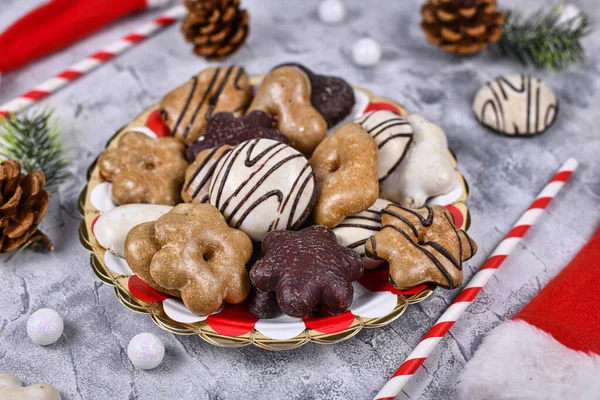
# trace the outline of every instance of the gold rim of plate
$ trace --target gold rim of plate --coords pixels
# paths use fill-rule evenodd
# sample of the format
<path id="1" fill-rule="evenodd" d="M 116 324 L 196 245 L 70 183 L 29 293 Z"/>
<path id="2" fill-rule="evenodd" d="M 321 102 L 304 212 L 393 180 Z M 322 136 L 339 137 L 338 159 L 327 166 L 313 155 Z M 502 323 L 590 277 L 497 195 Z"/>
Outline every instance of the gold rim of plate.
<path id="1" fill-rule="evenodd" d="M 84 248 L 90 252 L 90 264 L 94 273 L 100 281 L 114 287 L 115 294 L 120 303 L 134 312 L 149 314 L 156 325 L 169 332 L 180 335 L 197 335 L 207 342 L 218 346 L 231 347 L 239 347 L 251 344 L 270 350 L 285 350 L 297 348 L 309 342 L 324 344 L 333 344 L 352 338 L 363 328 L 377 328 L 387 325 L 400 317 L 410 304 L 418 303 L 428 298 L 433 292 L 434 287 L 430 287 L 419 293 L 405 296 L 399 294 L 396 307 L 387 315 L 375 318 L 356 317 L 351 326 L 339 333 L 327 334 L 307 328 L 299 335 L 293 338 L 284 340 L 271 339 L 263 335 L 255 329 L 245 335 L 233 337 L 217 333 L 204 321 L 188 324 L 175 321 L 169 318 L 163 310 L 161 302 L 146 302 L 132 296 L 128 288 L 128 276 L 115 273 L 106 266 L 103 260 L 106 251 L 97 242 L 91 230 L 92 222 L 102 213 L 94 207 L 90 200 L 90 194 L 97 185 L 104 182 L 100 177 L 96 159 L 90 166 L 87 173 L 88 184 L 80 194 L 78 205 L 79 212 L 83 217 L 79 230 L 80 240 Z M 453 204 L 464 216 L 462 228 L 466 230 L 470 224 L 470 215 L 465 203 L 469 193 L 468 184 L 457 169 L 456 156 L 450 150 L 457 177 L 463 188 L 461 195 Z M 145 111 L 120 130 L 108 141 L 106 148 L 115 147 L 117 139 L 126 131 L 132 128 L 145 126 L 148 115 L 158 107 L 155 105 Z M 408 113 L 403 106 L 389 99 L 377 96 L 362 88 L 354 86 L 368 96 L 370 103 L 377 102 L 386 103 L 397 107 L 405 117 Z M 251 84 L 257 84 L 263 76 L 251 77 Z"/>

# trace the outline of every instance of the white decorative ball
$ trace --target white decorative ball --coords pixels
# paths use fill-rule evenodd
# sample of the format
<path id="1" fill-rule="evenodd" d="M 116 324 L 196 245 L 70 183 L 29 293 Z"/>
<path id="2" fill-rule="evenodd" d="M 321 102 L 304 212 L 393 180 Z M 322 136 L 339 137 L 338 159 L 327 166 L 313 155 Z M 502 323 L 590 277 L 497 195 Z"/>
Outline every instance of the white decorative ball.
<path id="1" fill-rule="evenodd" d="M 382 49 L 378 42 L 373 39 L 369 38 L 362 38 L 355 43 L 352 49 L 352 58 L 355 64 L 361 67 L 372 67 L 378 64 L 381 59 L 382 53 Z"/>
<path id="2" fill-rule="evenodd" d="M 48 308 L 44 308 L 36 311 L 30 316 L 27 322 L 27 333 L 33 342 L 39 345 L 49 345 L 55 343 L 61 336 L 64 329 L 64 325 L 62 317 L 54 310 Z"/>
<path id="3" fill-rule="evenodd" d="M 146 370 L 156 368 L 162 361 L 164 356 L 165 350 L 164 346 L 160 338 L 150 333 L 141 333 L 132 338 L 128 345 L 127 354 L 133 365 L 137 368 Z"/>
<path id="4" fill-rule="evenodd" d="M 578 7 L 572 4 L 566 4 L 560 9 L 557 20 L 557 25 L 568 24 L 572 29 L 576 29 L 580 26 L 583 21 L 581 11 Z"/>
<path id="5" fill-rule="evenodd" d="M 323 0 L 319 6 L 318 11 L 319 17 L 322 22 L 332 24 L 336 24 L 341 22 L 345 19 L 346 13 L 344 3 L 340 0 Z"/>

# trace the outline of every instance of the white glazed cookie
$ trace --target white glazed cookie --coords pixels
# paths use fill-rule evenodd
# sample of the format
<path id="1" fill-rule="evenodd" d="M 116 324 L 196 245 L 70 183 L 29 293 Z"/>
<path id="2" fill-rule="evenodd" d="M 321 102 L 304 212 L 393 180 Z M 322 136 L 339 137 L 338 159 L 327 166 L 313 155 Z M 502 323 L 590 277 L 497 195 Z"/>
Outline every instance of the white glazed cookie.
<path id="1" fill-rule="evenodd" d="M 125 239 L 129 231 L 137 225 L 146 222 L 154 221 L 170 211 L 174 207 L 166 205 L 140 204 L 127 204 L 111 209 L 100 216 L 96 222 L 93 230 L 96 237 L 101 246 L 120 257 L 124 257 L 124 245 Z"/>
<path id="2" fill-rule="evenodd" d="M 52 386 L 48 384 L 37 384 L 24 387 L 19 379 L 11 375 L 5 374 L 0 374 L 0 399 L 7 400 L 61 400 L 61 397 L 58 391 Z"/>
<path id="3" fill-rule="evenodd" d="M 406 207 L 413 208 L 419 208 L 423 206 L 428 198 L 447 193 L 451 190 L 454 184 L 454 169 L 445 134 L 440 127 L 428 121 L 422 116 L 414 114 L 407 117 L 408 122 L 412 125 L 414 133 L 413 141 L 405 158 L 395 171 L 385 180 L 380 185 L 380 196 Z"/>
<path id="4" fill-rule="evenodd" d="M 484 125 L 502 134 L 518 136 L 529 136 L 541 133 L 547 129 L 555 121 L 558 110 L 558 102 L 555 93 L 539 79 L 531 76 L 517 75 L 512 75 L 505 77 L 499 77 L 483 86 L 476 94 L 473 105 L 473 110 L 477 119 Z"/>
<path id="5" fill-rule="evenodd" d="M 383 199 L 377 199 L 375 203 L 366 210 L 360 213 L 346 218 L 339 224 L 333 228 L 333 230 L 339 243 L 348 248 L 353 250 L 361 256 L 366 269 L 374 268 L 381 264 L 381 261 L 372 259 L 365 256 L 365 243 L 370 237 L 381 230 L 381 211 L 393 202 Z"/>
<path id="6" fill-rule="evenodd" d="M 271 139 L 252 139 L 236 146 L 218 162 L 209 187 L 210 203 L 222 213 L 231 227 L 242 230 L 256 241 L 260 241 L 268 231 L 281 229 L 293 229 L 299 226 L 309 214 L 316 200 L 317 187 L 314 173 L 308 161 L 301 153 L 289 146 Z"/>
<path id="7" fill-rule="evenodd" d="M 377 143 L 379 151 L 377 161 L 377 170 L 378 178 L 380 182 L 390 176 L 407 154 L 410 144 L 413 139 L 413 129 L 407 120 L 403 117 L 391 111 L 385 110 L 378 110 L 367 113 L 356 121 L 374 138 Z"/>

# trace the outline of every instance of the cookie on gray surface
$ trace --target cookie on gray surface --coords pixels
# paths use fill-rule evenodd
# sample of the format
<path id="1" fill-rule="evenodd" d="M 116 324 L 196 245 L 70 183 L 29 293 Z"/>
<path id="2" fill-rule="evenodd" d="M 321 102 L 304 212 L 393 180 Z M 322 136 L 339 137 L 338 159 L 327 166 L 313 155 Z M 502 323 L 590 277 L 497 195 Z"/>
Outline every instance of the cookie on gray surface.
<path id="1" fill-rule="evenodd" d="M 558 111 L 558 101 L 555 94 L 541 79 L 526 75 L 499 76 L 494 80 L 485 84 L 476 94 L 473 105 L 473 110 L 477 119 L 484 125 L 501 134 L 512 136 L 532 136 L 543 132 L 552 125 L 556 118 Z"/>

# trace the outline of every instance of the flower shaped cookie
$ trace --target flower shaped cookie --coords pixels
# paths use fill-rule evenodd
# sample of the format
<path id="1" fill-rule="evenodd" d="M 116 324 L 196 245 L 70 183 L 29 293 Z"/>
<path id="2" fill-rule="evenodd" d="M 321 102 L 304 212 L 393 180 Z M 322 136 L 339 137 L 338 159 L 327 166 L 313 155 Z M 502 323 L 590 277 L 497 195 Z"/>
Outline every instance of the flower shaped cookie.
<path id="1" fill-rule="evenodd" d="M 383 228 L 369 239 L 365 246 L 367 256 L 388 261 L 390 269 L 390 279 L 398 289 L 405 290 L 424 283 L 433 284 L 449 289 L 459 287 L 463 279 L 462 262 L 472 258 L 477 249 L 475 242 L 462 230 L 455 227 L 451 213 L 446 208 L 437 205 L 429 206 L 414 210 L 395 205 L 390 205 L 380 214 Z"/>
<path id="2" fill-rule="evenodd" d="M 283 230 L 268 232 L 262 243 L 262 250 L 265 255 L 252 268 L 250 274 L 251 281 L 262 292 L 275 292 L 281 311 L 292 317 L 302 317 L 308 314 L 319 304 L 329 312 L 335 315 L 345 312 L 351 304 L 353 296 L 353 282 L 362 276 L 364 267 L 359 255 L 353 251 L 338 244 L 334 233 L 326 227 L 316 225 L 296 232 Z"/>
<path id="3" fill-rule="evenodd" d="M 207 204 L 180 204 L 167 214 L 155 221 L 139 225 L 130 231 L 125 241 L 125 257 L 133 271 L 143 280 L 151 286 L 164 292 L 180 297 L 189 310 L 200 315 L 207 315 L 217 310 L 224 303 L 236 304 L 245 300 L 251 290 L 246 265 L 252 256 L 252 243 L 248 236 L 241 231 L 229 227 L 224 218 L 215 207 Z"/>
<path id="4" fill-rule="evenodd" d="M 172 138 L 151 138 L 140 132 L 131 131 L 124 134 L 119 140 L 117 147 L 108 149 L 101 155 L 98 162 L 101 176 L 112 183 L 112 199 L 118 205 L 134 203 L 142 203 L 174 205 L 181 201 L 180 193 L 184 182 L 185 172 L 188 165 L 184 157 L 185 147 L 179 140 Z"/>

